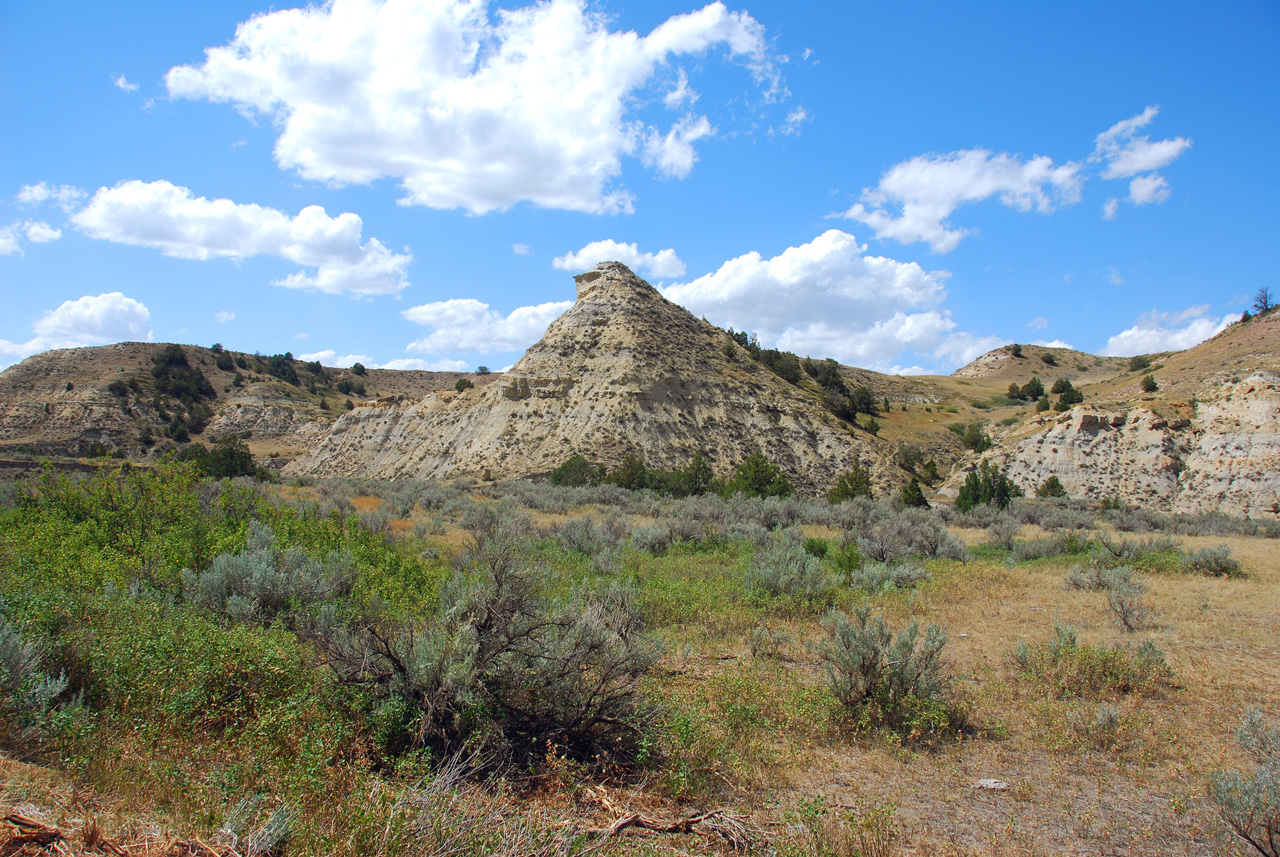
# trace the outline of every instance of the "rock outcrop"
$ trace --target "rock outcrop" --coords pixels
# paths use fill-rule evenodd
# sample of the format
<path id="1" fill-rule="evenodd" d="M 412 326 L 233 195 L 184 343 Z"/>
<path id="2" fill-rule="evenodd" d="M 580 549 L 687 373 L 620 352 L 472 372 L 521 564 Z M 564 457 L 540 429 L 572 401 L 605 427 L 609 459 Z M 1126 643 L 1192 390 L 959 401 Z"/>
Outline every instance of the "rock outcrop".
<path id="1" fill-rule="evenodd" d="M 469 476 L 508 478 L 548 473 L 576 452 L 603 464 L 616 465 L 629 453 L 641 454 L 649 465 L 666 469 L 682 466 L 699 449 L 718 473 L 727 474 L 754 448 L 759 448 L 804 490 L 823 491 L 857 456 L 864 455 L 888 485 L 888 465 L 872 453 L 872 445 L 828 412 L 818 391 L 789 384 L 730 343 L 724 332 L 671 303 L 624 266 L 611 261 L 577 277 L 577 301 L 496 384 L 458 394 L 436 393 L 411 404 L 358 408 L 338 420 L 325 440 L 286 468 L 286 475 L 357 475 L 381 478 Z"/>
<path id="2" fill-rule="evenodd" d="M 1030 425 L 1017 428 L 982 456 L 1001 467 L 1029 495 L 1050 476 L 1057 476 L 1071 497 L 1094 499 L 1114 498 L 1152 510 L 1194 513 L 1212 511 L 1256 517 L 1276 515 L 1280 508 L 1280 373 L 1258 372 L 1236 383 L 1226 383 L 1208 399 L 1186 409 L 1187 416 L 1164 417 L 1145 407 L 1107 407 L 1079 406 L 1066 413 L 1037 417 Z M 954 473 L 939 493 L 954 497 L 976 458 Z"/>

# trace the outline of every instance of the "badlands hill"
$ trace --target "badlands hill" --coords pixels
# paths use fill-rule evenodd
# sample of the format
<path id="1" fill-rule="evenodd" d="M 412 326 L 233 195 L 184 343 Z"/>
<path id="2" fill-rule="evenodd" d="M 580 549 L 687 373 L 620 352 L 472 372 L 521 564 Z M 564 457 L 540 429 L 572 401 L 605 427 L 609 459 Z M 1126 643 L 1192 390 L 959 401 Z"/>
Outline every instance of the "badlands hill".
<path id="1" fill-rule="evenodd" d="M 577 301 L 506 375 L 336 369 L 289 359 L 182 346 L 184 357 L 208 379 L 211 394 L 191 403 L 164 391 L 153 370 L 171 345 L 135 343 L 47 352 L 0 373 L 0 454 L 79 456 L 105 451 L 147 461 L 183 442 L 174 420 L 189 426 L 191 439 L 209 443 L 230 433 L 245 437 L 255 455 L 291 475 L 505 479 L 546 475 L 575 452 L 611 467 L 633 452 L 660 469 L 681 466 L 699 449 L 719 475 L 729 474 L 753 448 L 760 448 L 805 492 L 821 493 L 856 459 L 867 463 L 879 493 L 895 490 L 914 476 L 943 497 L 954 496 L 965 477 L 984 458 L 1002 467 L 1029 495 L 1050 476 L 1057 476 L 1073 498 L 1114 498 L 1156 509 L 1273 516 L 1280 501 L 1280 312 L 1254 318 L 1186 351 L 1147 356 L 1148 366 L 1066 349 L 1025 345 L 992 350 L 948 377 L 892 377 L 817 359 L 827 378 L 797 372 L 787 381 L 722 331 L 673 304 L 619 263 L 606 263 L 576 278 Z M 1034 401 L 1009 397 L 1010 384 L 1022 387 L 1036 377 L 1047 390 L 1059 379 L 1069 380 L 1085 401 L 1065 411 L 1037 411 Z M 854 420 L 832 405 L 834 388 L 871 393 L 879 432 L 871 433 L 865 411 Z M 975 425 L 992 446 L 975 453 L 971 448 Z M 1149 372 L 1158 389 L 1144 393 L 1139 381 Z M 457 394 L 455 381 L 470 378 L 476 387 Z M 929 480 L 928 461 L 934 462 L 940 478 Z"/>
<path id="2" fill-rule="evenodd" d="M 723 331 L 670 302 L 621 263 L 605 263 L 577 277 L 577 301 L 496 384 L 460 393 L 435 393 L 418 402 L 359 409 L 338 419 L 326 439 L 285 468 L 289 475 L 360 475 L 380 478 L 468 476 L 506 478 L 547 474 L 576 452 L 605 465 L 618 465 L 627 454 L 640 454 L 650 466 L 668 469 L 682 466 L 699 450 L 717 473 L 726 474 L 758 447 L 804 490 L 823 491 L 857 458 L 866 459 L 878 481 L 888 486 L 898 480 L 884 451 L 885 442 L 855 429 L 829 411 L 823 389 L 807 378 L 794 385 L 752 358 Z M 919 384 L 878 376 L 880 389 L 916 395 Z M 857 385 L 865 374 L 840 366 L 846 385 Z"/>
<path id="3" fill-rule="evenodd" d="M 1114 497 L 1145 508 L 1188 513 L 1214 511 L 1259 517 L 1280 513 L 1280 313 L 1272 312 L 1232 326 L 1211 339 L 1185 351 L 1146 356 L 1147 367 L 1084 355 L 1065 361 L 1067 372 L 1044 371 L 1037 350 L 1025 345 L 1020 359 L 1003 349 L 988 354 L 956 373 L 996 386 L 1011 377 L 1015 383 L 1037 371 L 1043 378 L 1071 377 L 1070 368 L 1076 369 L 1086 401 L 1064 413 L 1051 412 L 1025 416 L 993 433 L 994 448 L 964 460 L 940 491 L 953 497 L 969 469 L 983 456 L 1002 468 L 1029 493 L 1050 476 L 1058 476 L 1070 496 L 1098 500 Z M 1157 389 L 1144 392 L 1140 380 L 1150 373 Z"/>
<path id="4" fill-rule="evenodd" d="M 37 354 L 0 373 L 0 456 L 27 455 L 73 457 L 109 452 L 139 461 L 178 447 L 171 428 L 177 418 L 189 436 L 209 443 L 232 433 L 246 438 L 254 452 L 268 460 L 287 460 L 319 442 L 348 401 L 416 399 L 437 388 L 451 388 L 460 376 L 482 385 L 489 378 L 463 374 L 369 369 L 364 374 L 306 363 L 282 355 L 271 357 L 185 345 L 180 347 L 186 366 L 173 366 L 169 376 L 184 375 L 189 383 L 197 369 L 207 383 L 206 391 L 183 398 L 182 382 L 165 384 L 153 371 L 172 344 L 128 342 L 98 347 L 63 349 Z"/>

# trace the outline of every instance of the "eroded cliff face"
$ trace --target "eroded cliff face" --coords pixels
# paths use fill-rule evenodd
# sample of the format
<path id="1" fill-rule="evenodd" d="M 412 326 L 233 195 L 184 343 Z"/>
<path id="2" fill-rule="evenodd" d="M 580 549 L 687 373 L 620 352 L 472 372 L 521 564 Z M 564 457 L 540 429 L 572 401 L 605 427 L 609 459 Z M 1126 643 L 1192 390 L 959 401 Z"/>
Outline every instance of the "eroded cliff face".
<path id="1" fill-rule="evenodd" d="M 620 263 L 605 263 L 577 278 L 577 301 L 497 384 L 459 394 L 437 393 L 409 405 L 359 408 L 339 419 L 325 440 L 286 468 L 287 475 L 359 475 L 378 478 L 470 476 L 506 478 L 548 473 L 576 452 L 598 462 L 616 466 L 628 452 L 641 454 L 649 465 L 668 469 L 683 465 L 699 449 L 718 473 L 728 473 L 757 446 L 805 491 L 825 490 L 861 453 L 887 485 L 892 476 L 886 463 L 876 460 L 870 444 L 832 416 L 815 393 L 791 386 L 736 347 L 726 351 L 724 332 L 671 303 Z"/>
<path id="2" fill-rule="evenodd" d="M 996 446 L 982 456 L 999 466 L 1030 495 L 1050 476 L 1057 476 L 1071 497 L 1098 500 L 1117 497 L 1130 504 L 1161 511 L 1188 512 L 1221 511 L 1232 515 L 1276 516 L 1280 502 L 1280 374 L 1260 371 L 1236 383 L 1226 383 L 1185 417 L 1165 418 L 1142 407 L 1075 408 L 1064 414 L 1044 415 L 996 440 Z M 976 460 L 954 473 L 939 493 L 954 497 Z"/>

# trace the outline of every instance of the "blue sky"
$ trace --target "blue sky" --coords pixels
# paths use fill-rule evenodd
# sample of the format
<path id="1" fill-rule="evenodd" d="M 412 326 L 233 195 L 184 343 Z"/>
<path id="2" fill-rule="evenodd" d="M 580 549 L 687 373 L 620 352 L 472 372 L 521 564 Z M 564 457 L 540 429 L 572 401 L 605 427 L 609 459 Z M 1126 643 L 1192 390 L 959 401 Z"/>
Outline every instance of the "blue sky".
<path id="1" fill-rule="evenodd" d="M 187 342 L 401 368 L 509 366 L 574 299 L 571 275 L 609 258 L 624 261 L 682 305 L 718 324 L 758 332 L 763 343 L 883 371 L 945 373 L 1005 341 L 1063 343 L 1091 352 L 1128 354 L 1186 347 L 1210 335 L 1275 279 L 1280 104 L 1280 7 L 1275 3 L 873 4 L 552 2 L 529 6 L 442 2 L 337 2 L 299 9 L 258 4 L 88 3 L 0 3 L 0 367 L 43 349 L 134 339 Z"/>

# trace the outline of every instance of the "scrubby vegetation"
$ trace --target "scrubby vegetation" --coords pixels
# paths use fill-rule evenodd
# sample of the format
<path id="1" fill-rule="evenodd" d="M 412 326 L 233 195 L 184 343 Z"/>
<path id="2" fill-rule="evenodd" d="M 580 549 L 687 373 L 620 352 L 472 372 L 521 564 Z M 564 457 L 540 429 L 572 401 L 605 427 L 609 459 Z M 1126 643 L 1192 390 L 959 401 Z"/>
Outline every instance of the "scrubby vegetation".
<path id="1" fill-rule="evenodd" d="M 1064 499 L 1001 497 L 995 468 L 974 474 L 992 496 L 969 507 L 911 508 L 900 495 L 872 499 L 869 472 L 855 463 L 834 503 L 777 490 L 778 469 L 757 452 L 729 479 L 716 481 L 699 454 L 673 472 L 651 471 L 639 457 L 604 470 L 575 455 L 544 482 L 258 482 L 194 459 L 73 476 L 48 469 L 0 498 L 0 751 L 55 768 L 84 788 L 122 797 L 193 836 L 253 838 L 284 854 L 642 853 L 651 842 L 604 835 L 629 805 L 678 851 L 748 848 L 797 855 L 841 842 L 942 846 L 921 815 L 952 812 L 920 786 L 961 761 L 1011 747 L 1028 771 L 1117 757 L 1141 771 L 1192 766 L 1205 731 L 1191 744 L 1156 723 L 1185 714 L 1183 656 L 1165 658 L 1150 638 L 1187 619 L 1161 587 L 1188 580 L 1210 593 L 1261 585 L 1230 549 L 1187 545 L 1169 535 L 1126 536 L 1115 527 L 1140 513 Z M 833 760 L 864 772 L 875 800 L 843 815 L 823 806 L 848 799 L 803 778 Z M 1149 529 L 1266 533 L 1259 522 L 1142 514 Z M 1216 796 L 1231 827 L 1262 780 L 1222 775 Z M 1081 623 L 1011 649 L 1006 612 L 1048 629 L 1064 613 Z M 242 441 L 229 437 L 204 453 L 211 459 L 243 464 Z M 1022 592 L 1058 602 L 1027 620 Z M 966 548 L 963 529 L 986 530 Z"/>

